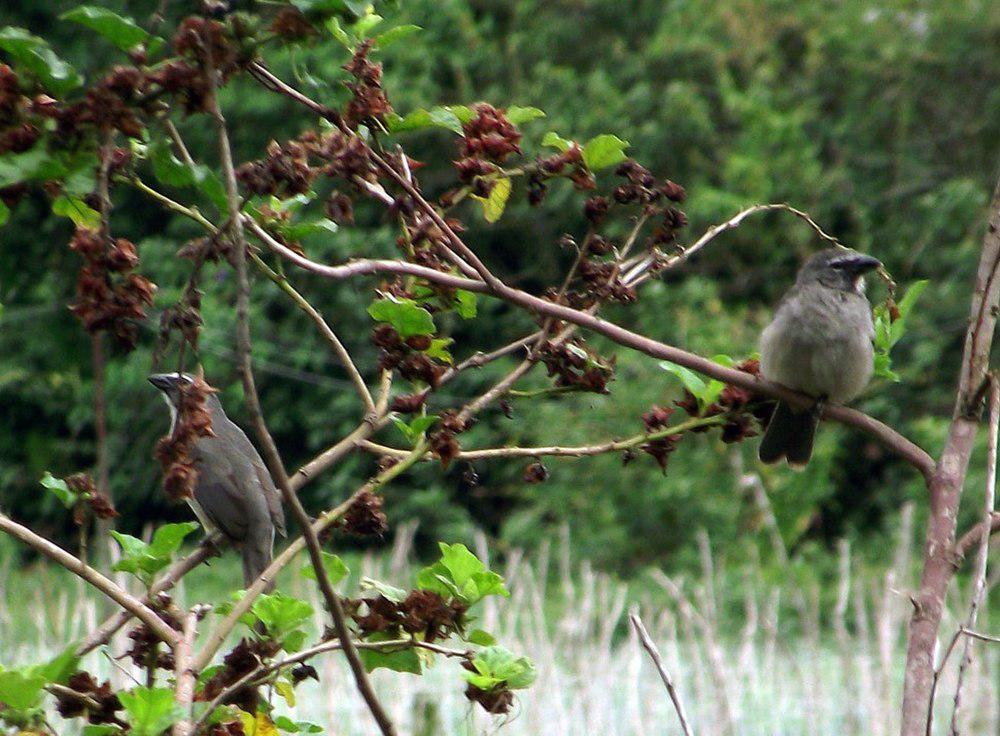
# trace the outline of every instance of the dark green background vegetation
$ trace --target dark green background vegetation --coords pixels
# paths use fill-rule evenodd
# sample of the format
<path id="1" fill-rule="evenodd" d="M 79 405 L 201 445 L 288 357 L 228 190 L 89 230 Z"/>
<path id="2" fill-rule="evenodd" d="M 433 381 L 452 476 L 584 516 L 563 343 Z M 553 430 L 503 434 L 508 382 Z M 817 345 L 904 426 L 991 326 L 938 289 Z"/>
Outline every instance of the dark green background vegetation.
<path id="1" fill-rule="evenodd" d="M 785 201 L 804 210 L 845 243 L 881 258 L 899 283 L 930 279 L 905 339 L 893 353 L 900 384 L 875 383 L 858 405 L 936 452 L 948 417 L 986 204 L 995 179 L 1000 128 L 1000 10 L 988 0 L 846 2 L 602 0 L 404 0 L 386 21 L 419 24 L 425 30 L 385 52 L 386 86 L 396 110 L 475 101 L 538 106 L 549 116 L 525 126 L 525 151 L 532 155 L 546 129 L 579 139 L 610 131 L 629 141 L 632 156 L 688 188 L 689 240 L 752 203 Z M 761 524 L 737 482 L 736 466 L 754 464 L 755 441 L 733 448 L 698 435 L 683 441 L 664 476 L 646 456 L 623 467 L 620 457 L 551 461 L 549 482 L 525 487 L 519 463 L 478 463 L 479 486 L 466 483 L 466 465 L 422 467 L 389 487 L 387 509 L 393 525 L 417 517 L 422 543 L 463 540 L 477 524 L 504 546 L 534 545 L 568 521 L 576 553 L 625 574 L 650 563 L 684 566 L 696 560 L 695 531 L 704 526 L 724 555 L 743 556 Z M 69 312 L 79 260 L 67 247 L 70 223 L 51 217 L 42 196 L 21 204 L 0 238 L 0 505 L 48 535 L 66 533 L 69 521 L 37 484 L 45 469 L 61 476 L 93 465 L 94 433 L 89 339 Z M 821 245 L 811 230 L 793 216 L 760 215 L 718 240 L 681 270 L 648 288 L 638 303 L 608 315 L 631 328 L 703 354 L 747 355 L 801 259 Z M 159 309 L 176 301 L 190 265 L 171 256 L 196 231 L 129 192 L 119 191 L 112 230 L 141 244 L 142 272 L 161 286 L 138 351 L 110 354 L 108 373 L 111 487 L 125 529 L 188 516 L 186 508 L 167 506 L 151 450 L 169 421 L 163 403 L 148 384 Z M 871 559 L 883 558 L 902 503 L 916 500 L 921 529 L 924 490 L 914 472 L 861 433 L 824 425 L 814 461 L 802 475 L 780 468 L 761 470 L 785 540 L 807 560 L 845 534 Z M 360 408 L 339 367 L 312 326 L 269 282 L 253 286 L 255 363 L 266 416 L 290 467 L 296 467 L 355 425 Z M 465 446 L 595 441 L 639 432 L 641 411 L 680 396 L 678 382 L 645 357 L 601 345 L 618 356 L 619 373 L 608 396 L 573 395 L 551 400 L 515 400 L 512 420 L 494 408 L 462 439 Z M 541 207 L 531 209 L 518 189 L 502 221 L 490 227 L 472 207 L 462 211 L 470 241 L 503 278 L 530 290 L 557 279 L 569 256 L 555 244 L 562 232 L 581 234 L 580 195 L 557 185 Z M 210 267 L 205 277 L 203 364 L 235 420 L 243 417 L 233 350 L 234 279 L 229 267 Z M 227 88 L 224 101 L 241 157 L 259 157 L 269 139 L 295 137 L 308 122 L 299 109 L 242 78 Z M 370 288 L 366 282 L 332 283 L 295 272 L 292 277 L 351 348 L 368 379 L 374 377 L 375 350 L 368 341 Z M 31 29 L 83 71 L 100 68 L 116 51 L 79 27 L 55 20 L 71 2 L 8 3 L 1 20 Z M 359 210 L 358 225 L 309 245 L 317 261 L 391 252 L 394 235 L 378 208 Z M 477 320 L 450 326 L 460 355 L 496 346 L 531 327 L 525 316 L 482 298 Z M 340 55 L 306 50 L 282 56 L 281 74 L 330 84 L 309 92 L 329 100 L 344 100 Z M 303 491 L 307 508 L 316 511 L 342 498 L 373 470 L 371 457 L 353 456 Z M 411 154 L 428 163 L 424 189 L 437 195 L 456 147 L 444 130 L 414 134 Z M 506 366 L 496 365 L 448 386 L 434 406 L 442 409 L 473 396 Z M 197 153 L 215 162 L 203 121 L 194 119 L 183 131 Z M 977 514 L 982 460 L 967 485 L 966 522 Z M 144 20 L 153 4 L 108 2 L 106 6 Z M 522 387 L 546 386 L 540 369 Z"/>

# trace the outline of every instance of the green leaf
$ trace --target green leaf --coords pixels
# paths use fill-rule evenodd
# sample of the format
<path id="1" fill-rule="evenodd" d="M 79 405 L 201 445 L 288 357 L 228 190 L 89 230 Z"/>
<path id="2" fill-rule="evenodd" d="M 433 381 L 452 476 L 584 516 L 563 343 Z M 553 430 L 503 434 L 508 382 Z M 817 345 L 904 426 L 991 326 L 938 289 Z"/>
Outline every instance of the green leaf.
<path id="1" fill-rule="evenodd" d="M 169 560 L 179 549 L 184 539 L 201 526 L 196 522 L 184 522 L 182 523 L 167 524 L 158 528 L 154 534 L 148 549 L 148 553 L 153 556 Z"/>
<path id="2" fill-rule="evenodd" d="M 490 690 L 500 686 L 512 689 L 521 689 L 530 686 L 536 678 L 536 672 L 532 662 L 526 657 L 520 657 L 499 646 L 490 646 L 479 651 L 471 662 L 477 672 L 463 672 L 467 681 L 483 690 Z"/>
<path id="3" fill-rule="evenodd" d="M 471 319 L 476 317 L 477 313 L 477 297 L 475 293 L 460 289 L 455 292 L 454 303 L 455 311 L 464 319 Z"/>
<path id="4" fill-rule="evenodd" d="M 679 378 L 686 389 L 696 397 L 700 397 L 705 392 L 707 385 L 705 380 L 697 373 L 685 367 L 667 361 L 663 361 L 658 364 L 661 368 L 671 373 Z"/>
<path id="5" fill-rule="evenodd" d="M 82 79 L 76 71 L 53 52 L 45 40 L 33 35 L 26 29 L 8 26 L 0 30 L 0 47 L 14 58 L 15 63 L 37 76 L 46 88 L 60 96 L 64 95 L 82 84 Z"/>
<path id="6" fill-rule="evenodd" d="M 8 153 L 0 156 L 0 188 L 23 182 L 52 180 L 64 176 L 68 170 L 65 164 L 60 161 L 57 156 L 51 154 L 42 146 L 37 146 L 23 153 Z"/>
<path id="7" fill-rule="evenodd" d="M 391 324 L 403 339 L 416 335 L 432 335 L 435 331 L 435 326 L 431 314 L 411 299 L 400 299 L 390 294 L 368 306 L 368 312 L 374 320 Z"/>
<path id="8" fill-rule="evenodd" d="M 874 344 L 875 348 L 873 370 L 874 376 L 894 382 L 901 381 L 900 376 L 892 370 L 892 361 L 890 353 L 895 344 L 906 334 L 907 319 L 919 297 L 929 282 L 925 280 L 919 280 L 910 285 L 904 295 L 896 305 L 899 317 L 893 322 L 886 303 L 881 303 L 875 307 L 873 317 L 875 332 Z"/>
<path id="9" fill-rule="evenodd" d="M 451 338 L 436 338 L 432 340 L 430 347 L 423 351 L 427 356 L 449 364 L 453 364 L 453 358 L 448 348 L 455 341 Z"/>
<path id="10" fill-rule="evenodd" d="M 350 15 L 354 17 L 360 17 L 365 15 L 369 4 L 366 0 L 291 0 L 292 4 L 304 14 L 325 17 L 335 14 L 339 14 L 343 16 Z"/>
<path id="11" fill-rule="evenodd" d="M 383 17 L 372 12 L 368 12 L 357 20 L 353 25 L 352 29 L 357 37 L 364 38 L 368 36 L 370 31 L 383 21 Z"/>
<path id="12" fill-rule="evenodd" d="M 349 574 L 349 569 L 339 556 L 322 550 L 323 566 L 331 585 L 335 585 L 345 578 Z M 315 581 L 317 580 L 316 572 L 312 564 L 307 564 L 301 569 L 301 573 L 305 578 Z"/>
<path id="13" fill-rule="evenodd" d="M 390 585 L 374 579 L 366 577 L 362 579 L 360 587 L 363 591 L 372 590 L 378 593 L 394 603 L 399 603 L 405 600 L 408 594 L 405 590 Z"/>
<path id="14" fill-rule="evenodd" d="M 416 443 L 422 436 L 434 423 L 438 419 L 437 415 L 429 414 L 416 417 L 408 424 L 397 415 L 392 415 L 391 419 L 397 428 L 411 445 Z"/>
<path id="15" fill-rule="evenodd" d="M 593 172 L 617 164 L 626 159 L 625 149 L 630 144 L 614 135 L 604 134 L 591 139 L 584 145 L 582 154 L 587 167 Z"/>
<path id="16" fill-rule="evenodd" d="M 62 195 L 53 200 L 51 208 L 54 215 L 70 218 L 76 226 L 94 229 L 101 228 L 101 214 L 86 204 L 82 198 Z"/>
<path id="17" fill-rule="evenodd" d="M 554 147 L 564 152 L 568 150 L 573 143 L 574 142 L 563 138 L 553 131 L 548 131 L 543 137 L 541 141 L 542 146 Z"/>
<path id="18" fill-rule="evenodd" d="M 6 204 L 0 201 L 0 226 L 5 225 L 9 220 L 10 215 L 10 211 Z"/>
<path id="19" fill-rule="evenodd" d="M 323 733 L 323 728 L 316 724 L 306 721 L 300 721 L 294 722 L 286 716 L 280 715 L 273 719 L 274 725 L 280 730 L 291 733 Z"/>
<path id="20" fill-rule="evenodd" d="M 54 494 L 64 506 L 68 509 L 72 508 L 77 503 L 77 495 L 69 489 L 64 479 L 56 478 L 47 470 L 40 481 L 42 486 Z"/>
<path id="21" fill-rule="evenodd" d="M 80 659 L 75 650 L 75 645 L 70 645 L 66 650 L 47 663 L 33 668 L 33 673 L 43 676 L 47 683 L 65 684 L 68 680 L 77 670 Z"/>
<path id="22" fill-rule="evenodd" d="M 484 217 L 488 223 L 493 223 L 500 219 L 504 211 L 511 192 L 512 185 L 510 179 L 506 177 L 501 177 L 496 179 L 488 196 L 484 198 L 476 196 L 473 197 L 482 203 Z"/>
<path id="23" fill-rule="evenodd" d="M 46 679 L 42 674 L 24 672 L 16 670 L 0 671 L 0 703 L 5 705 L 15 710 L 24 710 L 37 706 L 41 699 L 42 688 L 48 683 Z"/>
<path id="24" fill-rule="evenodd" d="M 292 241 L 299 241 L 308 236 L 316 234 L 326 234 L 337 233 L 339 226 L 335 222 L 327 218 L 320 218 L 313 221 L 295 223 L 279 226 L 279 230 L 283 236 Z"/>
<path id="25" fill-rule="evenodd" d="M 462 122 L 453 108 L 437 106 L 429 110 L 421 108 L 416 109 L 403 117 L 396 116 L 386 116 L 387 127 L 390 133 L 404 132 L 412 130 L 417 130 L 435 127 L 445 128 L 458 134 L 462 134 Z"/>
<path id="26" fill-rule="evenodd" d="M 489 633 L 481 629 L 473 629 L 465 638 L 467 642 L 480 646 L 492 646 L 496 644 L 496 639 Z"/>
<path id="27" fill-rule="evenodd" d="M 83 729 L 80 736 L 109 736 L 122 733 L 118 727 L 105 724 L 87 724 Z"/>
<path id="28" fill-rule="evenodd" d="M 501 576 L 487 569 L 485 565 L 462 544 L 449 545 L 445 543 L 438 543 L 442 553 L 441 559 L 418 573 L 416 581 L 418 588 L 435 592 L 446 598 L 456 598 L 469 607 L 488 595 L 510 596 Z"/>
<path id="29" fill-rule="evenodd" d="M 450 105 L 443 108 L 450 112 L 463 124 L 470 122 L 475 117 L 475 113 L 470 106 L 462 105 Z"/>
<path id="30" fill-rule="evenodd" d="M 402 39 L 406 38 L 415 33 L 423 30 L 421 26 L 410 24 L 395 27 L 379 35 L 375 39 L 375 45 L 377 48 L 384 49 Z"/>
<path id="31" fill-rule="evenodd" d="M 532 107 L 512 106 L 506 109 L 506 117 L 514 125 L 519 126 L 523 124 L 539 118 L 545 117 L 546 113 L 538 108 Z"/>
<path id="32" fill-rule="evenodd" d="M 289 652 L 298 650 L 304 641 L 306 634 L 300 627 L 307 623 L 313 614 L 313 608 L 308 602 L 280 593 L 260 595 L 254 603 L 249 613 L 241 618 L 241 621 L 251 627 L 258 621 L 264 626 L 269 636 L 280 642 L 282 647 Z"/>
<path id="33" fill-rule="evenodd" d="M 359 649 L 358 654 L 368 673 L 379 668 L 383 668 L 398 672 L 421 674 L 421 661 L 414 647 L 407 646 L 397 651 L 381 651 L 373 649 Z M 393 640 L 393 636 L 387 632 L 379 632 L 367 637 L 366 641 L 373 642 Z"/>
<path id="34" fill-rule="evenodd" d="M 173 154 L 169 142 L 162 140 L 156 142 L 149 147 L 149 155 L 156 179 L 167 186 L 182 188 L 193 187 L 205 194 L 220 211 L 225 211 L 228 206 L 227 197 L 224 186 L 218 176 L 204 164 L 188 165 L 180 160 Z"/>
<path id="35" fill-rule="evenodd" d="M 119 693 L 119 699 L 128 714 L 128 718 L 133 736 L 160 736 L 167 729 L 183 717 L 183 709 L 175 703 L 173 692 L 167 688 L 152 688 L 137 686 L 133 690 Z"/>
<path id="36" fill-rule="evenodd" d="M 164 525 L 157 530 L 150 544 L 127 534 L 111 530 L 111 534 L 118 542 L 122 550 L 122 558 L 113 566 L 113 570 L 126 572 L 135 575 L 146 584 L 150 583 L 154 575 L 169 564 L 184 538 L 200 525 L 196 522 L 181 523 Z"/>
<path id="37" fill-rule="evenodd" d="M 108 39 L 123 51 L 127 52 L 139 45 L 152 40 L 148 47 L 150 53 L 155 53 L 163 43 L 162 39 L 153 37 L 130 18 L 120 16 L 104 8 L 92 6 L 80 6 L 61 15 L 60 19 L 73 21 L 91 29 Z"/>

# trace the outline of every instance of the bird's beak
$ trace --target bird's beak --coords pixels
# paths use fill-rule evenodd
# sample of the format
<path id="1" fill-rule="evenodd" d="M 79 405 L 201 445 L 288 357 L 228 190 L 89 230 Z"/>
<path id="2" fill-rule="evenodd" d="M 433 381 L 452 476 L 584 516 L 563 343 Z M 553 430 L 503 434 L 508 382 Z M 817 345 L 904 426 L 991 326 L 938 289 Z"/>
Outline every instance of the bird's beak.
<path id="1" fill-rule="evenodd" d="M 871 256 L 863 254 L 859 254 L 848 257 L 847 262 L 851 270 L 860 275 L 872 271 L 881 267 L 882 263 L 877 259 Z"/>
<path id="2" fill-rule="evenodd" d="M 169 374 L 153 374 L 148 377 L 149 382 L 158 389 L 162 391 L 167 391 L 173 383 L 173 377 Z"/>

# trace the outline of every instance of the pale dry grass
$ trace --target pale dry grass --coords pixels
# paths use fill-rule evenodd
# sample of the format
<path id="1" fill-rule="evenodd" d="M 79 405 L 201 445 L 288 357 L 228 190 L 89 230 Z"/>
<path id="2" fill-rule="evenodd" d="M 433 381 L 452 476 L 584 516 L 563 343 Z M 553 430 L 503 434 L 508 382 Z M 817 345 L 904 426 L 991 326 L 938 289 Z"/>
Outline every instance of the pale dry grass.
<path id="1" fill-rule="evenodd" d="M 520 693 L 514 711 L 507 717 L 489 717 L 464 699 L 460 670 L 454 662 L 438 661 L 421 677 L 378 671 L 373 680 L 401 733 L 422 736 L 489 734 L 564 736 L 656 736 L 681 733 L 670 701 L 627 620 L 627 608 L 636 606 L 673 677 L 695 734 L 702 736 L 883 736 L 897 732 L 912 563 L 907 545 L 899 544 L 887 570 L 857 575 L 846 543 L 840 546 L 840 571 L 836 601 L 831 610 L 821 610 L 819 590 L 788 579 L 769 585 L 751 555 L 740 571 L 717 569 L 707 535 L 702 535 L 702 572 L 696 579 L 680 580 L 655 570 L 629 587 L 585 564 L 571 564 L 567 533 L 528 556 L 514 551 L 499 567 L 508 582 L 512 597 L 487 601 L 475 626 L 491 631 L 506 647 L 532 657 L 540 674 L 534 687 Z M 95 597 L 77 588 L 54 589 L 42 575 L 30 595 L 13 596 L 0 585 L 0 633 L 20 631 L 20 640 L 0 638 L 0 661 L 7 665 L 34 660 L 81 634 L 99 618 Z M 340 656 L 330 653 L 315 662 L 323 681 L 301 685 L 294 717 L 316 721 L 338 736 L 358 736 L 377 733 Z M 1000 646 L 978 643 L 963 695 L 962 734 L 977 736 L 1000 733 Z M 360 574 L 399 584 L 412 580 L 410 557 L 413 527 L 402 529 L 390 554 L 362 558 Z M 950 718 L 958 656 L 949 661 L 939 689 L 936 732 L 943 733 Z M 950 635 L 966 611 L 968 592 L 955 590 L 943 631 Z M 323 624 L 322 605 L 313 588 L 295 577 L 287 591 L 313 600 L 317 632 Z M 98 654 L 92 668 L 126 682 L 128 675 Z M 479 539 L 476 552 L 487 556 L 485 540 Z M 979 628 L 989 632 L 989 617 L 983 614 Z"/>

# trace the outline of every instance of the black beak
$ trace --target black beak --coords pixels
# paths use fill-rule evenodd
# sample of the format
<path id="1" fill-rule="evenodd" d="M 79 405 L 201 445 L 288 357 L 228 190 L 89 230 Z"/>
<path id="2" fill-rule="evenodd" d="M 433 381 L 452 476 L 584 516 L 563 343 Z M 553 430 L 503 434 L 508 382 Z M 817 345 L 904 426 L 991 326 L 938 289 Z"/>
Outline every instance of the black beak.
<path id="1" fill-rule="evenodd" d="M 176 379 L 176 376 L 169 374 L 153 374 L 148 377 L 149 382 L 158 389 L 165 392 L 170 389 Z"/>
<path id="2" fill-rule="evenodd" d="M 851 255 L 846 259 L 846 263 L 849 269 L 859 275 L 867 273 L 881 267 L 882 263 L 877 259 L 871 256 L 863 254 Z"/>

